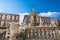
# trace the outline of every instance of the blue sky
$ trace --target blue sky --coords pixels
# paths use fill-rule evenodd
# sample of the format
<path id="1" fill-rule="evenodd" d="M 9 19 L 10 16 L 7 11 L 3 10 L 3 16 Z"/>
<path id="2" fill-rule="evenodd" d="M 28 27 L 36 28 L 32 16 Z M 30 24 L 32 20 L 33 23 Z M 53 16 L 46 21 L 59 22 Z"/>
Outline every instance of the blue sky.
<path id="1" fill-rule="evenodd" d="M 36 13 L 37 12 L 49 12 L 47 11 L 54 12 L 60 12 L 60 0 L 0 0 L 0 11 L 3 12 L 15 13 L 19 12 L 17 13 L 22 12 L 31 12 L 32 5 L 34 5 Z"/>
<path id="2" fill-rule="evenodd" d="M 52 18 L 53 19 L 57 19 L 55 18 L 60 19 L 60 0 L 0 0 L 0 12 L 9 13 L 16 13 L 17 15 L 17 13 L 22 15 L 29 14 L 30 14 L 32 9 L 32 5 L 34 5 L 35 11 L 35 12 L 39 12 L 39 15 L 44 16 L 48 16 Z M 21 15 L 21 17 L 22 17 L 22 16 Z"/>

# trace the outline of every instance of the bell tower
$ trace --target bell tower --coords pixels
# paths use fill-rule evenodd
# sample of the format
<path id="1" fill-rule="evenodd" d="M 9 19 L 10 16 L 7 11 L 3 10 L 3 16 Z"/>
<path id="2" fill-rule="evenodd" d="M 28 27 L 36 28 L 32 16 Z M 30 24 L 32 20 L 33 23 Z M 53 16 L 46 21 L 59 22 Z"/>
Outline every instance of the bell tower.
<path id="1" fill-rule="evenodd" d="M 36 26 L 38 22 L 38 13 L 34 11 L 34 6 L 32 6 L 32 11 L 30 16 L 31 20 L 32 21 L 30 21 L 32 26 Z"/>

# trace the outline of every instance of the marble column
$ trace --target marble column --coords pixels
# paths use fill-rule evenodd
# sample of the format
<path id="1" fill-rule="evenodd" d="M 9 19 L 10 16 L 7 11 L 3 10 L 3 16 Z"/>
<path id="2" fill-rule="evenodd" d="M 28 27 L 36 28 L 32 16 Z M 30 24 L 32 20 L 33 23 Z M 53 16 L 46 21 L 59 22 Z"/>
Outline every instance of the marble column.
<path id="1" fill-rule="evenodd" d="M 57 40 L 60 40 L 58 29 L 59 28 L 55 28 L 56 36 Z"/>
<path id="2" fill-rule="evenodd" d="M 40 29 L 40 38 L 42 38 L 42 29 Z"/>
<path id="3" fill-rule="evenodd" d="M 52 38 L 52 30 L 50 28 L 49 32 L 50 30 L 50 38 Z"/>
<path id="4" fill-rule="evenodd" d="M 44 29 L 44 38 L 46 38 L 46 29 Z"/>
<path id="5" fill-rule="evenodd" d="M 28 40 L 29 38 L 29 33 L 27 34 L 28 36 Z"/>
<path id="6" fill-rule="evenodd" d="M 47 29 L 46 32 L 46 37 L 48 38 L 49 37 L 48 33 L 49 33 Z"/>
<path id="7" fill-rule="evenodd" d="M 40 30 L 38 30 L 38 36 L 40 39 Z"/>
<path id="8" fill-rule="evenodd" d="M 31 40 L 33 37 L 33 30 L 31 30 Z"/>
<path id="9" fill-rule="evenodd" d="M 42 29 L 42 36 L 44 39 L 44 29 Z"/>

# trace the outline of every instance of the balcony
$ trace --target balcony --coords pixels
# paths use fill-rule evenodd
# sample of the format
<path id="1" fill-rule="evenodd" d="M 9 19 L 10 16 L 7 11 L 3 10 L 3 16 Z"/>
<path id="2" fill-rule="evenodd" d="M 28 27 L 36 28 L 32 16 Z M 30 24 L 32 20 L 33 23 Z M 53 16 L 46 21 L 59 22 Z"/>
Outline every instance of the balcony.
<path id="1" fill-rule="evenodd" d="M 36 22 L 35 23 L 34 21 L 33 26 L 38 26 L 40 24 Z"/>
<path id="2" fill-rule="evenodd" d="M 6 26 L 0 26 L 0 29 L 5 29 L 9 27 Z"/>

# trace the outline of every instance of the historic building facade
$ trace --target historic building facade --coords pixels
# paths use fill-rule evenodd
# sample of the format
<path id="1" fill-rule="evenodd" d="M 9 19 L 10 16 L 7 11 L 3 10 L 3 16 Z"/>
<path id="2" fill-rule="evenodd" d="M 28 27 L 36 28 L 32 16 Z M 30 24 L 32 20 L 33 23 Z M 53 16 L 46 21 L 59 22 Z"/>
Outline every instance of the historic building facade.
<path id="1" fill-rule="evenodd" d="M 19 23 L 20 20 L 19 19 L 20 16 L 17 14 L 10 14 L 0 13 L 0 40 L 56 40 L 60 40 L 59 36 L 60 37 L 58 30 L 59 32 L 60 27 L 57 26 L 60 25 L 60 23 L 59 25 L 60 21 L 57 20 L 53 23 L 51 22 L 50 17 L 47 17 L 39 16 L 38 12 L 34 12 L 34 7 L 32 7 L 32 11 L 30 15 L 25 15 L 23 20 L 23 24 L 21 26 Z M 6 38 L 7 39 L 5 39 L 5 38 Z"/>
<path id="2" fill-rule="evenodd" d="M 21 37 L 19 38 L 24 37 L 21 39 L 25 40 L 23 39 L 28 40 L 59 40 L 59 34 L 57 25 L 55 25 L 51 24 L 51 22 L 50 17 L 46 17 L 40 16 L 39 17 L 38 12 L 34 12 L 34 7 L 32 7 L 32 11 L 30 15 L 25 15 L 23 21 L 23 25 L 25 26 L 22 26 L 27 28 L 25 30 L 24 28 L 25 32 L 24 30 L 23 34 L 19 34 L 22 36 L 18 36 Z M 23 31 L 23 30 L 22 30 L 22 31 Z"/>
<path id="3" fill-rule="evenodd" d="M 17 23 L 19 22 L 19 15 L 15 14 L 10 14 L 0 13 L 0 26 L 9 26 L 9 23 L 13 21 Z"/>
<path id="4" fill-rule="evenodd" d="M 34 12 L 34 8 L 33 6 L 32 11 L 30 15 L 25 15 L 23 21 L 24 25 L 32 26 L 36 25 L 34 26 L 40 26 L 38 25 L 42 26 L 46 26 L 45 25 L 49 26 L 51 24 L 50 21 L 50 17 L 46 17 L 40 16 L 39 17 L 38 12 Z"/>
<path id="5" fill-rule="evenodd" d="M 9 28 L 10 28 L 11 25 L 9 25 L 13 22 L 17 24 L 19 24 L 19 15 L 17 14 L 12 14 L 4 13 L 0 13 L 0 39 L 3 40 L 5 40 L 1 38 L 9 38 L 10 32 Z M 3 35 L 4 35 L 4 36 L 3 37 Z"/>

